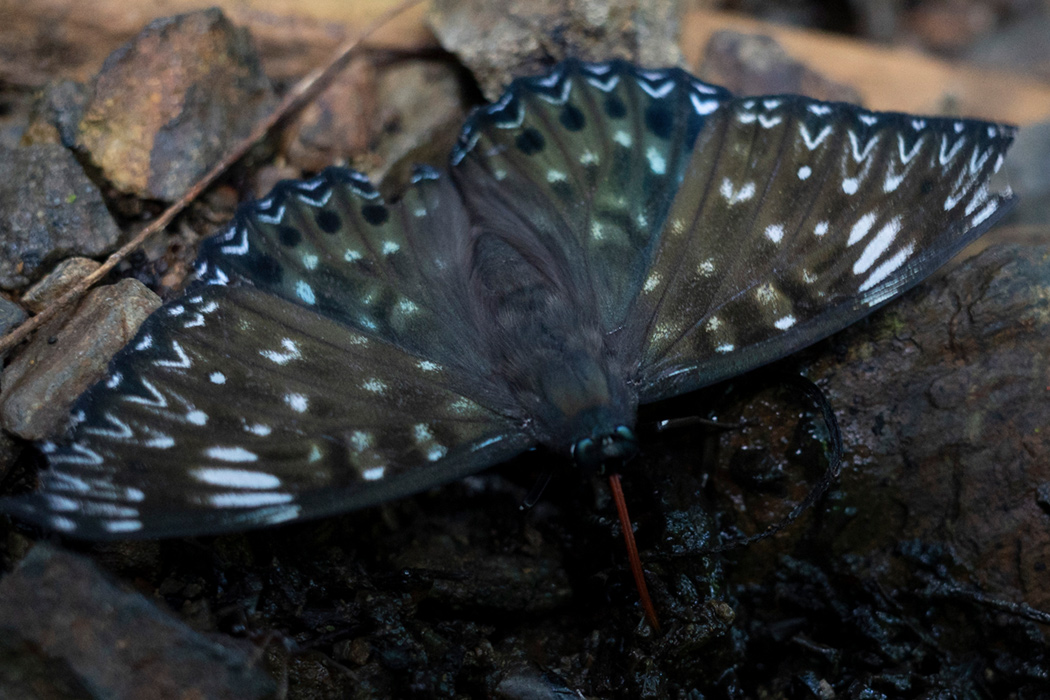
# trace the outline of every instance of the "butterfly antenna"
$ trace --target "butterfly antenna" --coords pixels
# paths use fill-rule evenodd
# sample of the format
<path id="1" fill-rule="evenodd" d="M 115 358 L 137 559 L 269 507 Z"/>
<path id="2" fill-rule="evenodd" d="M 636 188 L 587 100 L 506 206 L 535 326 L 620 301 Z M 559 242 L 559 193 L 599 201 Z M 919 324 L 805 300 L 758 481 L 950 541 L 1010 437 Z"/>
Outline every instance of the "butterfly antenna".
<path id="1" fill-rule="evenodd" d="M 613 474 L 608 477 L 621 526 L 628 554 L 629 564 L 646 618 L 655 630 L 660 632 L 660 625 L 653 605 L 649 595 L 628 512 L 622 488 L 619 474 Z"/>

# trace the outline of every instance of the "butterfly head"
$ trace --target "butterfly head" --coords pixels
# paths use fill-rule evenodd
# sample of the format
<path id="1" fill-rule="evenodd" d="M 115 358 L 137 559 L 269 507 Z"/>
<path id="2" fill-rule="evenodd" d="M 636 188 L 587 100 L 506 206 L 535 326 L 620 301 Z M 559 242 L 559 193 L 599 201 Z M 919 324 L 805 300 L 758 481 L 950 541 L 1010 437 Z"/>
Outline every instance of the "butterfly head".
<path id="1" fill-rule="evenodd" d="M 572 445 L 571 452 L 574 463 L 589 473 L 604 475 L 609 467 L 615 467 L 625 462 L 634 456 L 638 451 L 637 440 L 633 431 L 625 425 L 620 425 L 615 428 L 613 432 L 607 434 L 589 436 L 581 439 Z"/>

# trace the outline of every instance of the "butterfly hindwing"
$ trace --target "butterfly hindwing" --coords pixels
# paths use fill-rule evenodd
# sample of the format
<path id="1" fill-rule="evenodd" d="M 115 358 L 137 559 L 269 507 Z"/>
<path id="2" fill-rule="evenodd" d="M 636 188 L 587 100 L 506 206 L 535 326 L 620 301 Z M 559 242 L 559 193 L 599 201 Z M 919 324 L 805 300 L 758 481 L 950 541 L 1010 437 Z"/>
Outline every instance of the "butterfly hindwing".
<path id="1" fill-rule="evenodd" d="M 395 204 L 387 203 L 365 175 L 342 168 L 329 168 L 311 180 L 280 182 L 266 199 L 243 206 L 226 230 L 204 244 L 197 265 L 199 277 L 212 283 L 246 280 L 258 288 L 415 353 L 447 363 L 459 362 L 476 370 L 484 361 L 469 341 L 467 314 L 463 306 L 466 295 L 466 212 L 448 178 L 429 168 L 419 168 L 405 197 Z"/>
<path id="2" fill-rule="evenodd" d="M 692 145 L 705 125 L 706 115 L 729 95 L 722 89 L 702 83 L 679 69 L 645 71 L 622 61 L 592 64 L 567 60 L 545 76 L 515 80 L 499 102 L 473 114 L 452 157 L 454 175 L 477 224 L 535 248 L 534 257 L 550 260 L 554 273 L 577 291 L 577 299 L 591 307 L 606 332 L 620 327 L 637 293 L 659 242 L 658 234 L 687 166 Z"/>
<path id="3" fill-rule="evenodd" d="M 662 245 L 641 291 L 632 321 L 643 325 L 642 402 L 678 394 L 724 379 L 795 351 L 854 322 L 931 273 L 991 225 L 1005 211 L 1012 197 L 990 192 L 987 181 L 1000 165 L 1013 137 L 1013 128 L 983 122 L 871 112 L 852 105 L 820 102 L 797 96 L 734 99 L 719 106 L 699 139 L 661 236 Z"/>
<path id="4" fill-rule="evenodd" d="M 461 477 L 516 454 L 530 445 L 517 423 L 463 395 L 456 373 L 436 362 L 423 359 L 253 288 L 201 285 L 148 319 L 136 339 L 115 359 L 110 376 L 81 399 L 74 414 L 79 420 L 70 444 L 45 447 L 51 468 L 41 473 L 41 490 L 18 501 L 17 513 L 42 524 L 83 537 L 212 533 L 337 512 L 383 501 Z M 228 357 L 228 348 L 237 348 L 237 358 Z"/>

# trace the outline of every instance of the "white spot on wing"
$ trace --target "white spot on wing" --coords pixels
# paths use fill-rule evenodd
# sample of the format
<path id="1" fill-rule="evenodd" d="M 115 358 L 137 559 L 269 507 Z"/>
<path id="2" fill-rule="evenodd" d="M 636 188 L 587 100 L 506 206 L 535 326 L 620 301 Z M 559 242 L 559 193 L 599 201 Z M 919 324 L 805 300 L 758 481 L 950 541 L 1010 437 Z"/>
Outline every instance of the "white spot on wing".
<path id="1" fill-rule="evenodd" d="M 754 182 L 749 182 L 745 183 L 738 189 L 735 190 L 732 183 L 727 176 L 722 182 L 719 190 L 723 197 L 732 205 L 750 200 L 754 195 L 756 190 Z"/>
<path id="2" fill-rule="evenodd" d="M 255 508 L 263 506 L 287 503 L 293 501 L 293 495 L 286 493 L 262 492 L 248 492 L 246 493 L 225 493 L 212 495 L 209 499 L 210 504 L 219 508 Z"/>
<path id="3" fill-rule="evenodd" d="M 299 280 L 296 284 L 296 295 L 305 303 L 311 305 L 315 304 L 315 295 L 311 286 L 304 280 Z"/>
<path id="4" fill-rule="evenodd" d="M 869 233 L 875 222 L 877 215 L 873 212 L 869 212 L 863 216 L 853 225 L 846 246 L 850 246 L 862 239 Z"/>
<path id="5" fill-rule="evenodd" d="M 374 481 L 383 478 L 385 471 L 385 467 L 380 466 L 367 469 L 362 472 L 362 479 L 369 481 Z"/>
<path id="6" fill-rule="evenodd" d="M 982 210 L 975 215 L 972 221 L 972 226 L 978 226 L 991 216 L 998 208 L 998 202 L 994 200 L 988 202 Z"/>
<path id="7" fill-rule="evenodd" d="M 760 114 L 758 117 L 759 125 L 765 128 L 770 128 L 779 124 L 784 120 L 780 115 L 772 115 Z"/>
<path id="8" fill-rule="evenodd" d="M 800 180 L 805 180 L 809 178 L 812 173 L 812 169 L 807 165 L 803 165 L 798 169 L 797 175 Z"/>
<path id="9" fill-rule="evenodd" d="M 652 85 L 645 81 L 638 81 L 639 86 L 654 99 L 661 99 L 665 97 L 674 89 L 675 85 L 674 80 L 668 80 L 664 83 L 659 85 Z"/>
<path id="10" fill-rule="evenodd" d="M 778 224 L 771 224 L 765 230 L 765 236 L 774 243 L 778 243 L 783 239 L 784 233 L 784 229 L 782 225 Z"/>
<path id="11" fill-rule="evenodd" d="M 717 100 L 709 99 L 702 99 L 699 95 L 691 93 L 690 98 L 695 112 L 700 115 L 707 115 L 712 113 L 719 107 L 719 103 Z"/>
<path id="12" fill-rule="evenodd" d="M 125 532 L 134 532 L 142 529 L 143 525 L 141 521 L 136 519 L 124 519 L 120 520 L 116 520 L 103 522 L 103 528 L 110 532 L 118 533 Z"/>
<path id="13" fill-rule="evenodd" d="M 285 338 L 280 341 L 284 351 L 272 350 L 260 350 L 259 354 L 277 364 L 282 366 L 293 360 L 297 360 L 302 358 L 300 351 L 295 341 L 289 338 Z"/>
<path id="14" fill-rule="evenodd" d="M 386 391 L 387 387 L 386 383 L 377 378 L 371 378 L 362 383 L 362 388 L 368 391 L 378 394 L 382 394 Z"/>
<path id="15" fill-rule="evenodd" d="M 861 256 L 854 265 L 853 270 L 854 274 L 859 275 L 867 271 L 888 249 L 894 241 L 901 228 L 901 217 L 895 217 L 880 229 L 867 245 Z"/>
<path id="16" fill-rule="evenodd" d="M 914 247 L 911 242 L 892 257 L 874 269 L 867 279 L 860 285 L 859 291 L 864 292 L 881 282 L 896 270 L 904 264 L 911 255 Z"/>
<path id="17" fill-rule="evenodd" d="M 204 453 L 207 457 L 221 461 L 230 462 L 254 462 L 258 460 L 258 455 L 240 446 L 214 446 L 205 449 Z"/>
<path id="18" fill-rule="evenodd" d="M 910 149 L 906 151 L 906 146 L 904 137 L 902 134 L 898 134 L 899 153 L 902 164 L 906 164 L 911 161 L 918 152 L 926 136 L 919 137 Z"/>
<path id="19" fill-rule="evenodd" d="M 294 411 L 301 413 L 305 412 L 308 407 L 308 398 L 302 394 L 296 393 L 285 394 L 283 398 L 286 404 Z"/>
<path id="20" fill-rule="evenodd" d="M 191 474 L 200 481 L 209 484 L 228 488 L 241 489 L 272 490 L 280 486 L 282 481 L 276 476 L 265 472 L 231 468 L 203 467 L 190 470 Z"/>
<path id="21" fill-rule="evenodd" d="M 832 133 L 832 127 L 829 125 L 825 125 L 815 138 L 812 136 L 804 123 L 800 123 L 799 127 L 802 138 L 808 150 L 813 151 Z"/>
<path id="22" fill-rule="evenodd" d="M 666 173 L 666 160 L 660 152 L 654 147 L 650 146 L 645 153 L 652 172 L 658 175 L 662 175 Z"/>
<path id="23" fill-rule="evenodd" d="M 372 434 L 364 431 L 353 431 L 349 437 L 350 443 L 353 449 L 358 452 L 361 452 L 372 447 L 373 443 L 373 439 Z"/>
<path id="24" fill-rule="evenodd" d="M 788 315 L 778 319 L 778 320 L 774 322 L 774 326 L 778 329 L 783 331 L 788 329 L 792 327 L 796 323 L 796 319 L 793 315 Z"/>

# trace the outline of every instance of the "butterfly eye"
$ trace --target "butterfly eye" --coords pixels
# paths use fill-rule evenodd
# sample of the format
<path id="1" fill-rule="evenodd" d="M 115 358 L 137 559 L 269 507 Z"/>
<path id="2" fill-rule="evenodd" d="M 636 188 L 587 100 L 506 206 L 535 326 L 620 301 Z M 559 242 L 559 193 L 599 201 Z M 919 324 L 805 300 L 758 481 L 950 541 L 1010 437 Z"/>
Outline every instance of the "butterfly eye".
<path id="1" fill-rule="evenodd" d="M 574 462 L 579 466 L 588 471 L 593 471 L 600 468 L 599 454 L 596 441 L 591 438 L 583 438 L 575 443 L 572 447 L 571 454 Z"/>

